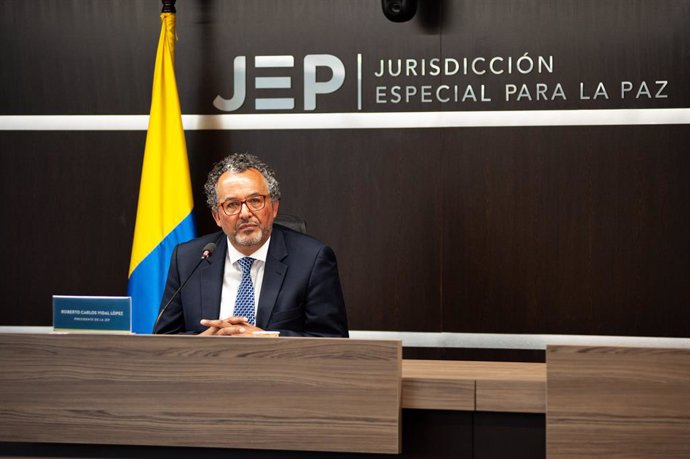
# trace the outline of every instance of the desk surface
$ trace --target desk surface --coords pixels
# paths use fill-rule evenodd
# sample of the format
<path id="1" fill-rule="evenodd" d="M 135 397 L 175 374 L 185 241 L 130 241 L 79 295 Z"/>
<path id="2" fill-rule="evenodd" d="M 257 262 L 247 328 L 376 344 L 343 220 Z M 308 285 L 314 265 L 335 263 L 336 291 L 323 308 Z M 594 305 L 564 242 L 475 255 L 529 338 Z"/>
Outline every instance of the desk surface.
<path id="1" fill-rule="evenodd" d="M 533 413 L 545 413 L 546 405 L 546 363 L 487 362 L 414 360 L 403 360 L 402 369 L 402 407 L 414 409 L 431 409 Z"/>

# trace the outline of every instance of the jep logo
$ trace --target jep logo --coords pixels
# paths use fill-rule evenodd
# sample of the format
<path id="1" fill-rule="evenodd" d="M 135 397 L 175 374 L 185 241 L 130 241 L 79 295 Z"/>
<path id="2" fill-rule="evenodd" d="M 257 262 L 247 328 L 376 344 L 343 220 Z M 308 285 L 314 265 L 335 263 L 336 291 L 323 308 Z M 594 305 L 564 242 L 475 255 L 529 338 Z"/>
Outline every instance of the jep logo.
<path id="1" fill-rule="evenodd" d="M 303 81 L 304 93 L 303 108 L 306 112 L 315 110 L 317 95 L 333 93 L 343 85 L 346 73 L 344 64 L 338 57 L 328 54 L 311 54 L 305 56 L 303 62 Z M 214 99 L 213 104 L 218 110 L 229 112 L 237 110 L 246 103 L 247 89 L 247 56 L 238 56 L 234 58 L 233 73 L 234 80 L 232 97 L 227 99 L 219 95 Z M 279 68 L 289 69 L 295 67 L 295 59 L 293 55 L 254 56 L 254 68 L 258 69 Z M 283 89 L 288 90 L 293 88 L 292 76 L 256 76 L 253 81 L 254 89 Z M 258 97 L 254 99 L 255 110 L 295 110 L 295 97 L 268 98 Z M 318 67 L 325 67 L 330 68 L 332 75 L 328 81 L 317 81 L 316 75 Z"/>

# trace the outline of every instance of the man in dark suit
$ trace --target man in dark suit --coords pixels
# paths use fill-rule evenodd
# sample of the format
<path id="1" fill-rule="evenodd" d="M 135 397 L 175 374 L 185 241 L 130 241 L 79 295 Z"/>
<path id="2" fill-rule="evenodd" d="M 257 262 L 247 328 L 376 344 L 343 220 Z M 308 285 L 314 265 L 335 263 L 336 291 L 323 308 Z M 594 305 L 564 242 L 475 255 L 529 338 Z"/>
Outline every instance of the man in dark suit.
<path id="1" fill-rule="evenodd" d="M 251 154 L 233 154 L 213 166 L 205 186 L 207 201 L 217 225 L 224 230 L 177 246 L 173 253 L 161 308 L 167 303 L 181 284 L 190 274 L 199 260 L 204 247 L 212 241 L 217 247 L 213 254 L 190 279 L 159 318 L 154 333 L 196 333 L 204 335 L 251 335 L 256 332 L 277 331 L 283 336 L 348 336 L 347 319 L 335 255 L 331 249 L 313 238 L 273 223 L 278 211 L 280 196 L 277 180 L 272 169 Z"/>

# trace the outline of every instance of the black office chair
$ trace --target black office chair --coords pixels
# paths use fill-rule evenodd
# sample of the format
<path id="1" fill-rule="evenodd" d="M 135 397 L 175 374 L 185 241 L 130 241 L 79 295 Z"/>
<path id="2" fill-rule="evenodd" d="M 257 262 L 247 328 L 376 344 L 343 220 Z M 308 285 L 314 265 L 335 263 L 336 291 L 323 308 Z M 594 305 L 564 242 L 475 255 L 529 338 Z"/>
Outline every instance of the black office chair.
<path id="1" fill-rule="evenodd" d="M 279 213 L 274 220 L 274 223 L 280 224 L 293 230 L 302 233 L 306 234 L 307 226 L 305 220 L 300 217 L 294 215 L 286 214 L 281 214 Z"/>

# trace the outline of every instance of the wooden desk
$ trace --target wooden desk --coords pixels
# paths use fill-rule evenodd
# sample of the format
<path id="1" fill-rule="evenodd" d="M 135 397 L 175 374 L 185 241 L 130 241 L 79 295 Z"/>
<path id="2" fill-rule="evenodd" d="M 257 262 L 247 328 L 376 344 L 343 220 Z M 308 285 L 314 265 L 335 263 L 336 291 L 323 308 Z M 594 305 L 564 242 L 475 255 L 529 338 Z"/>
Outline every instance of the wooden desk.
<path id="1" fill-rule="evenodd" d="M 0 441 L 15 442 L 139 445 L 385 453 L 400 453 L 401 342 L 394 341 L 294 338 L 267 339 L 178 336 L 56 335 L 0 334 Z"/>
<path id="2" fill-rule="evenodd" d="M 690 458 L 690 349 L 566 346 L 549 346 L 547 352 L 548 374 L 547 450 L 549 458 L 658 458 Z"/>
<path id="3" fill-rule="evenodd" d="M 232 448 L 393 453 L 400 452 L 400 407 L 412 410 L 408 446 L 411 457 L 433 457 L 434 449 L 426 456 L 415 456 L 430 440 L 448 456 L 466 455 L 491 441 L 479 423 L 470 430 L 447 432 L 443 427 L 449 416 L 463 425 L 472 425 L 476 416 L 528 416 L 544 412 L 546 373 L 545 364 L 494 362 L 402 360 L 400 342 L 313 339 L 239 340 L 228 346 L 228 340 L 180 336 L 36 335 L 0 334 L 0 407 L 0 441 L 57 444 L 204 446 L 214 448 Z M 538 419 L 530 418 L 526 424 L 532 433 L 531 452 L 543 447 Z M 241 398 L 232 390 L 243 382 L 250 382 Z M 425 431 L 417 422 L 421 419 L 424 426 L 430 423 L 442 428 Z M 238 414 L 238 401 L 246 405 Z"/>
<path id="4" fill-rule="evenodd" d="M 532 413 L 546 413 L 546 364 L 539 363 L 487 362 L 452 361 L 403 360 L 402 367 L 402 407 L 413 409 L 457 410 L 499 412 Z"/>

